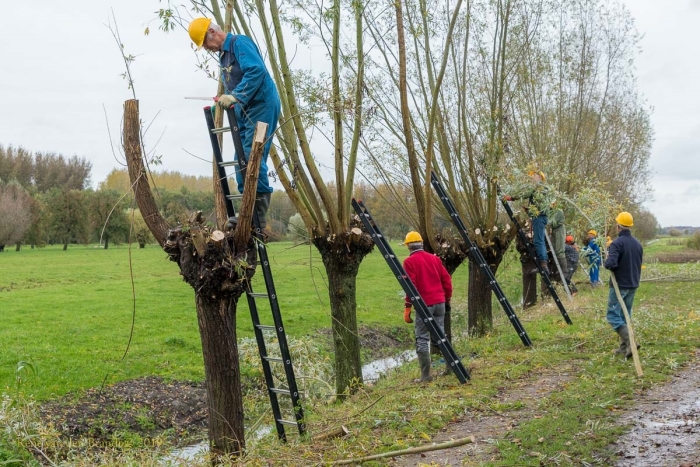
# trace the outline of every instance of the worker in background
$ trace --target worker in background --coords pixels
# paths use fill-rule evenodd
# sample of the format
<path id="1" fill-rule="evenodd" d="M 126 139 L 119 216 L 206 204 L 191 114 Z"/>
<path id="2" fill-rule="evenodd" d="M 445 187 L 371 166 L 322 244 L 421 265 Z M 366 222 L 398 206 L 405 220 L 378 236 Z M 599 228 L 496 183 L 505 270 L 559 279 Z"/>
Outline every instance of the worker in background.
<path id="1" fill-rule="evenodd" d="M 618 285 L 620 294 L 631 318 L 634 297 L 640 282 L 643 253 L 642 245 L 631 233 L 630 228 L 634 225 L 632 215 L 628 212 L 621 212 L 616 217 L 618 237 L 611 243 L 604 266 L 613 273 Z M 628 358 L 632 356 L 632 350 L 629 340 L 629 332 L 626 320 L 612 283 L 610 279 L 607 315 L 607 321 L 619 336 L 621 342 L 619 348 L 615 349 L 615 354 L 621 354 Z"/>
<path id="2" fill-rule="evenodd" d="M 528 172 L 528 177 L 518 185 L 511 186 L 508 190 L 510 194 L 504 196 L 503 199 L 507 201 L 522 200 L 527 200 L 529 204 L 525 208 L 532 222 L 533 238 L 533 242 L 536 252 L 537 260 L 541 268 L 545 273 L 549 274 L 549 270 L 547 265 L 548 259 L 547 251 L 545 241 L 545 229 L 548 221 L 547 217 L 550 209 L 551 201 L 551 196 L 548 189 L 544 184 L 546 180 L 545 174 L 541 171 L 533 171 Z"/>
<path id="3" fill-rule="evenodd" d="M 453 289 L 451 277 L 437 256 L 424 251 L 422 237 L 418 232 L 412 231 L 406 235 L 404 242 L 409 251 L 409 255 L 404 261 L 403 265 L 404 269 L 425 303 L 433 317 L 435 323 L 444 333 L 444 319 L 446 311 L 449 307 Z M 432 379 L 430 373 L 431 366 L 430 351 L 430 333 L 422 319 L 416 319 L 414 328 L 415 332 L 416 351 L 419 363 L 421 377 L 414 382 L 426 382 Z M 413 323 L 411 316 L 412 303 L 409 296 L 405 297 L 404 319 L 405 323 Z"/>
<path id="4" fill-rule="evenodd" d="M 548 223 L 551 227 L 551 238 L 553 253 L 557 260 L 561 269 L 563 275 L 567 273 L 567 260 L 565 254 L 565 242 L 566 236 L 565 219 L 564 214 L 562 209 L 557 207 L 557 201 L 553 200 L 551 204 L 550 214 L 548 217 Z M 566 279 L 562 278 L 560 279 L 563 281 Z"/>
<path id="5" fill-rule="evenodd" d="M 567 235 L 565 238 L 565 254 L 567 262 L 567 267 L 565 273 L 565 279 L 572 294 L 572 296 L 577 294 L 578 290 L 572 280 L 574 273 L 578 267 L 579 259 L 579 255 L 578 248 L 572 235 Z"/>
<path id="6" fill-rule="evenodd" d="M 596 241 L 597 237 L 597 232 L 592 229 L 587 232 L 586 245 L 583 252 L 587 257 L 589 264 L 589 268 L 588 270 L 590 283 L 592 287 L 596 287 L 603 284 L 602 283 L 599 278 L 599 271 L 602 263 L 601 258 L 601 251 Z"/>
<path id="7" fill-rule="evenodd" d="M 280 100 L 275 84 L 267 70 L 263 59 L 255 43 L 248 36 L 226 33 L 209 18 L 196 18 L 190 24 L 188 30 L 190 38 L 198 48 L 203 47 L 210 52 L 219 52 L 220 74 L 225 93 L 217 97 L 217 105 L 226 110 L 236 103 L 235 114 L 242 141 L 244 154 L 236 154 L 236 161 L 242 156 L 248 161 L 252 145 L 254 133 L 257 122 L 264 122 L 268 124 L 268 130 L 259 172 L 255 208 L 262 230 L 266 225 L 266 215 L 273 190 L 269 183 L 267 163 L 269 151 L 272 144 L 272 136 L 277 127 L 281 107 Z M 239 192 L 243 193 L 244 178 L 241 172 L 237 170 L 236 177 Z M 229 220 L 229 225 L 235 225 L 235 218 Z"/>

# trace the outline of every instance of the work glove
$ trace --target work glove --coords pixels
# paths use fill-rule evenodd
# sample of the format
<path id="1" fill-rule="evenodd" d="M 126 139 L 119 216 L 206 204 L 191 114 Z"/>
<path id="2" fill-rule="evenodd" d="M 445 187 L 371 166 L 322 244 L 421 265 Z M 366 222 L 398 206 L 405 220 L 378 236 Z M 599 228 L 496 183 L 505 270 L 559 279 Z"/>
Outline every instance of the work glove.
<path id="1" fill-rule="evenodd" d="M 504 195 L 503 198 L 503 200 L 508 201 L 512 201 L 512 197 L 509 195 Z"/>
<path id="2" fill-rule="evenodd" d="M 226 230 L 232 230 L 236 228 L 238 222 L 238 218 L 236 216 L 232 216 L 227 220 L 226 227 L 225 225 Z"/>
<path id="3" fill-rule="evenodd" d="M 216 99 L 217 105 L 224 109 L 228 109 L 229 108 L 234 104 L 238 102 L 238 101 L 233 95 L 227 94 L 222 94 Z"/>
<path id="4" fill-rule="evenodd" d="M 445 302 L 445 311 L 446 313 L 450 313 L 451 311 L 451 303 L 449 300 Z"/>
<path id="5" fill-rule="evenodd" d="M 407 323 L 413 323 L 413 321 L 411 317 L 411 309 L 410 307 L 406 307 L 404 310 L 404 321 Z"/>

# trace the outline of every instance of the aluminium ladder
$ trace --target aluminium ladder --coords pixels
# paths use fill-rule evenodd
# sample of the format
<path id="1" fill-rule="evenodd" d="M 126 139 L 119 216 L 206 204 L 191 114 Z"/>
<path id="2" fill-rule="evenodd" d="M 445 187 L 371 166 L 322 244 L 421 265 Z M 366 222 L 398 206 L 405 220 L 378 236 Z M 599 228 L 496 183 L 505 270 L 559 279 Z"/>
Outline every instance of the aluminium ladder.
<path id="1" fill-rule="evenodd" d="M 529 255 L 533 260 L 539 273 L 544 281 L 550 293 L 567 324 L 571 325 L 573 324 L 550 279 L 549 276 L 540 265 L 532 245 L 526 236 L 520 224 L 516 218 L 508 202 L 504 199 L 500 189 L 497 184 L 497 190 L 498 196 L 508 215 L 515 226 L 519 237 L 521 241 L 525 246 Z"/>
<path id="2" fill-rule="evenodd" d="M 297 427 L 300 435 L 305 433 L 306 428 L 303 419 L 303 412 L 280 310 L 262 230 L 256 210 L 253 216 L 253 235 L 259 261 L 263 274 L 267 293 L 255 293 L 249 280 L 247 281 L 246 294 L 253 324 L 275 423 L 279 439 L 286 441 L 285 425 Z M 226 110 L 230 127 L 215 128 L 211 107 L 207 106 L 203 109 L 218 170 L 219 181 L 222 189 L 229 218 L 235 216 L 233 199 L 241 199 L 243 195 L 231 195 L 229 188 L 226 167 L 232 167 L 241 171 L 244 178 L 247 162 L 233 107 Z M 224 161 L 217 134 L 231 131 L 235 152 L 239 156 L 237 161 Z M 261 324 L 256 299 L 269 299 L 274 326 Z M 268 355 L 264 331 L 275 331 L 279 345 L 281 358 L 272 357 Z M 285 420 L 282 416 L 278 395 L 290 395 L 295 420 Z M 275 387 L 271 364 L 283 364 L 288 388 Z"/>
<path id="3" fill-rule="evenodd" d="M 465 226 L 456 209 L 452 201 L 438 179 L 435 173 L 431 171 L 431 183 L 449 214 L 455 226 L 461 235 L 468 248 L 473 261 L 479 266 L 482 272 L 486 277 L 493 292 L 521 340 L 524 345 L 529 347 L 533 344 L 496 279 L 494 274 L 477 245 L 470 239 Z"/>
<path id="4" fill-rule="evenodd" d="M 363 203 L 353 198 L 352 205 L 366 229 L 384 257 L 387 263 L 412 303 L 416 310 L 417 318 L 423 321 L 431 335 L 432 341 L 436 342 L 445 360 L 460 382 L 464 384 L 470 379 L 470 375 L 460 360 L 444 333 L 435 322 L 433 316 L 414 285 L 404 270 L 402 265 L 393 252 L 389 244 Z"/>

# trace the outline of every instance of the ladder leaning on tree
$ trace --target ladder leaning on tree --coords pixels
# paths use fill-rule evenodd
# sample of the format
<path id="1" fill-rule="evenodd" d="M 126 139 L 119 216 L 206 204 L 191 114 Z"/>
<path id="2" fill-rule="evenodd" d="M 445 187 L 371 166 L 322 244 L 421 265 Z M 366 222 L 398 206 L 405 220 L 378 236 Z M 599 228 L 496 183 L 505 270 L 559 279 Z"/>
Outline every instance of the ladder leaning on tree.
<path id="1" fill-rule="evenodd" d="M 285 425 L 296 426 L 301 435 L 305 432 L 302 408 L 284 328 L 263 234 L 257 214 L 254 209 L 253 216 L 253 234 L 260 266 L 262 270 L 266 287 L 266 293 L 255 293 L 249 280 L 247 283 L 246 294 L 262 365 L 278 436 L 281 440 L 286 441 Z M 211 107 L 207 106 L 203 109 L 218 170 L 219 181 L 224 195 L 227 213 L 230 219 L 236 215 L 232 200 L 242 199 L 242 195 L 231 195 L 229 188 L 226 167 L 232 167 L 236 170 L 240 170 L 245 180 L 247 161 L 233 107 L 226 110 L 230 127 L 215 128 Z M 224 162 L 217 134 L 231 132 L 235 151 L 239 159 Z M 266 298 L 269 302 L 274 325 L 262 325 L 259 317 L 257 300 Z M 265 337 L 271 331 L 275 332 L 279 345 L 280 357 L 273 357 L 268 354 Z M 278 395 L 290 395 L 294 421 L 283 418 Z M 288 388 L 276 387 L 271 363 L 283 365 Z"/>
<path id="2" fill-rule="evenodd" d="M 497 184 L 497 190 L 499 198 L 509 217 L 515 226 L 519 237 L 521 241 L 525 246 L 528 254 L 533 260 L 539 273 L 546 285 L 560 312 L 564 318 L 566 323 L 570 325 L 573 324 L 548 275 L 537 260 L 535 252 L 533 247 L 527 238 L 521 226 L 507 201 L 503 197 L 500 188 Z"/>
<path id="3" fill-rule="evenodd" d="M 461 383 L 465 383 L 470 379 L 470 375 L 455 352 L 445 334 L 436 323 L 430 311 L 394 253 L 389 244 L 369 212 L 362 202 L 353 198 L 352 205 L 367 231 L 371 235 L 374 242 L 384 257 L 387 263 L 415 308 L 418 319 L 422 320 L 430 333 L 432 340 L 438 346 L 447 364 Z"/>
<path id="4" fill-rule="evenodd" d="M 431 171 L 431 183 L 438 195 L 451 218 L 455 226 L 461 235 L 468 248 L 473 261 L 479 266 L 481 271 L 486 277 L 493 292 L 521 340 L 524 345 L 530 347 L 532 343 L 525 330 L 496 279 L 495 275 L 476 244 L 470 239 L 465 226 L 454 205 L 435 173 Z"/>

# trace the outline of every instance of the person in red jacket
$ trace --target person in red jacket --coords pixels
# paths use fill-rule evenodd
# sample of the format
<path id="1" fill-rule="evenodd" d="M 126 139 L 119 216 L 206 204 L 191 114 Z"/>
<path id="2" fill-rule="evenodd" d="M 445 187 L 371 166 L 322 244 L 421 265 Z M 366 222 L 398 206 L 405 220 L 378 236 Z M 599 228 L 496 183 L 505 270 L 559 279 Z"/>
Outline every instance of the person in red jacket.
<path id="1" fill-rule="evenodd" d="M 437 326 L 444 332 L 444 319 L 446 311 L 449 307 L 453 289 L 451 277 L 437 256 L 424 251 L 422 237 L 418 232 L 412 231 L 406 235 L 404 243 L 408 248 L 410 253 L 403 263 L 404 269 L 431 313 Z M 430 344 L 431 336 L 424 322 L 420 319 L 416 319 L 415 328 L 416 350 L 420 366 L 421 376 L 416 382 L 425 382 L 431 380 L 430 371 L 431 364 L 430 355 Z M 404 321 L 412 324 L 411 313 L 412 304 L 409 297 L 405 297 Z"/>

